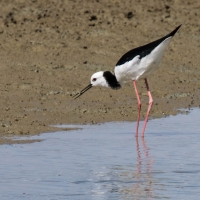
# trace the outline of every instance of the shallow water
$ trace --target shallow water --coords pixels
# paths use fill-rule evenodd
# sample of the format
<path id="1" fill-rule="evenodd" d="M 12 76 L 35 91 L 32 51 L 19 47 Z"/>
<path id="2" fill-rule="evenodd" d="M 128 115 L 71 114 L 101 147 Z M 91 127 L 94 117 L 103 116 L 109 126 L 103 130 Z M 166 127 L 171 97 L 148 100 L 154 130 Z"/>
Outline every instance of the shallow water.
<path id="1" fill-rule="evenodd" d="M 101 125 L 82 126 L 81 130 L 43 134 L 39 136 L 30 137 L 33 139 L 44 139 L 44 141 L 30 144 L 0 145 L 1 156 L 0 173 L 0 199 L 60 199 L 80 199 L 88 200 L 93 199 L 97 200 L 112 199 L 132 199 L 136 200 L 147 199 L 179 199 L 184 200 L 198 199 L 200 192 L 200 155 L 199 151 L 200 147 L 200 109 L 194 109 L 187 115 L 181 115 L 160 119 L 155 119 L 148 122 L 145 139 L 139 137 L 138 140 L 134 137 L 135 127 L 135 123 L 122 122 L 116 123 L 108 123 Z"/>

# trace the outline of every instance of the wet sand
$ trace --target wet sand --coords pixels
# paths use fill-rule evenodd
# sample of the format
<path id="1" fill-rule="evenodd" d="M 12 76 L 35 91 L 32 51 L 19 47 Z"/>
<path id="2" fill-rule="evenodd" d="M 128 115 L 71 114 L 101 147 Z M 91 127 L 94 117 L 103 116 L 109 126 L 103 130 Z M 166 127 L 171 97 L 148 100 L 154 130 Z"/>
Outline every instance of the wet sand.
<path id="1" fill-rule="evenodd" d="M 21 0 L 14 3 L 6 0 L 1 2 L 0 37 L 0 90 L 1 94 L 0 105 L 1 116 L 0 121 L 0 136 L 20 136 L 36 134 L 58 130 L 49 125 L 59 124 L 82 123 L 96 123 L 112 121 L 135 121 L 137 117 L 137 102 L 132 83 L 117 91 L 104 88 L 93 88 L 80 98 L 74 101 L 71 96 L 87 86 L 91 75 L 95 72 L 101 70 L 112 70 L 120 57 L 129 50 L 157 39 L 167 34 L 180 24 L 184 24 L 173 39 L 161 62 L 159 69 L 148 79 L 154 100 L 151 117 L 155 118 L 170 115 L 176 115 L 178 108 L 198 107 L 200 94 L 200 69 L 199 65 L 200 33 L 200 27 L 199 14 L 200 2 L 196 0 L 192 1 L 162 1 L 157 0 L 148 2 L 138 1 L 123 2 L 119 1 L 109 2 L 105 0 L 84 2 L 75 0 L 67 1 L 29 1 Z M 148 98 L 144 83 L 141 79 L 138 84 L 142 102 L 142 117 L 144 118 L 147 108 Z"/>

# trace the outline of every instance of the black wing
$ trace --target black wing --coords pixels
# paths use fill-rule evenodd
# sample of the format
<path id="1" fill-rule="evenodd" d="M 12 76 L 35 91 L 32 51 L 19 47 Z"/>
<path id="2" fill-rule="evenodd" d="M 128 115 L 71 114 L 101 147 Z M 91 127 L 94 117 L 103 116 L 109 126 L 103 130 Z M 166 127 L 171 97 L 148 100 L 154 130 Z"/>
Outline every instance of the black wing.
<path id="1" fill-rule="evenodd" d="M 157 40 L 143 46 L 138 47 L 129 51 L 123 55 L 117 63 L 116 66 L 122 65 L 123 64 L 133 59 L 134 57 L 139 55 L 140 57 L 140 59 L 151 53 L 151 51 L 155 48 L 167 38 L 170 37 L 174 36 L 175 34 L 181 26 L 181 25 L 177 27 L 177 28 L 167 35 Z"/>

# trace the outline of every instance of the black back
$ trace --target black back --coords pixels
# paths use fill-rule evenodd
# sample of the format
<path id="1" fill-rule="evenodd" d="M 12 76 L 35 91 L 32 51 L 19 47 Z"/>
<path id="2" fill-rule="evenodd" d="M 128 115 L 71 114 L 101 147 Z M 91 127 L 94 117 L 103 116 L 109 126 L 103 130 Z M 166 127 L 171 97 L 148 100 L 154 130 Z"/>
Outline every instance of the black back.
<path id="1" fill-rule="evenodd" d="M 135 57 L 139 55 L 141 60 L 142 57 L 144 57 L 151 53 L 152 50 L 154 49 L 161 43 L 166 39 L 170 37 L 173 37 L 178 30 L 181 26 L 181 25 L 177 27 L 177 28 L 167 35 L 157 40 L 143 46 L 138 47 L 129 51 L 123 55 L 117 63 L 116 66 L 122 65 L 127 62 L 131 60 Z"/>
<path id="2" fill-rule="evenodd" d="M 103 74 L 104 77 L 109 86 L 113 89 L 120 89 L 121 87 L 121 86 L 117 80 L 115 75 L 114 75 L 109 71 L 105 71 Z"/>

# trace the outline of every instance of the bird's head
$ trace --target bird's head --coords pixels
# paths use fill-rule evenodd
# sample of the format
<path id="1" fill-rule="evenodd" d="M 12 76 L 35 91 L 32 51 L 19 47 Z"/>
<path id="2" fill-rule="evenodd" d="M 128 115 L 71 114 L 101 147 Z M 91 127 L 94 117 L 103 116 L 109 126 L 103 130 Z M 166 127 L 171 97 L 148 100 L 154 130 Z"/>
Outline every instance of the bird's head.
<path id="1" fill-rule="evenodd" d="M 115 75 L 114 75 L 109 71 L 100 71 L 95 73 L 91 76 L 90 83 L 87 87 L 82 90 L 77 94 L 73 96 L 75 99 L 79 97 L 88 90 L 94 86 L 111 87 L 109 88 L 115 89 L 119 89 L 121 87 L 116 78 Z"/>
<path id="2" fill-rule="evenodd" d="M 109 87 L 109 86 L 104 76 L 104 72 L 102 71 L 101 71 L 94 73 L 91 77 L 90 82 L 92 86 L 96 86 Z"/>

